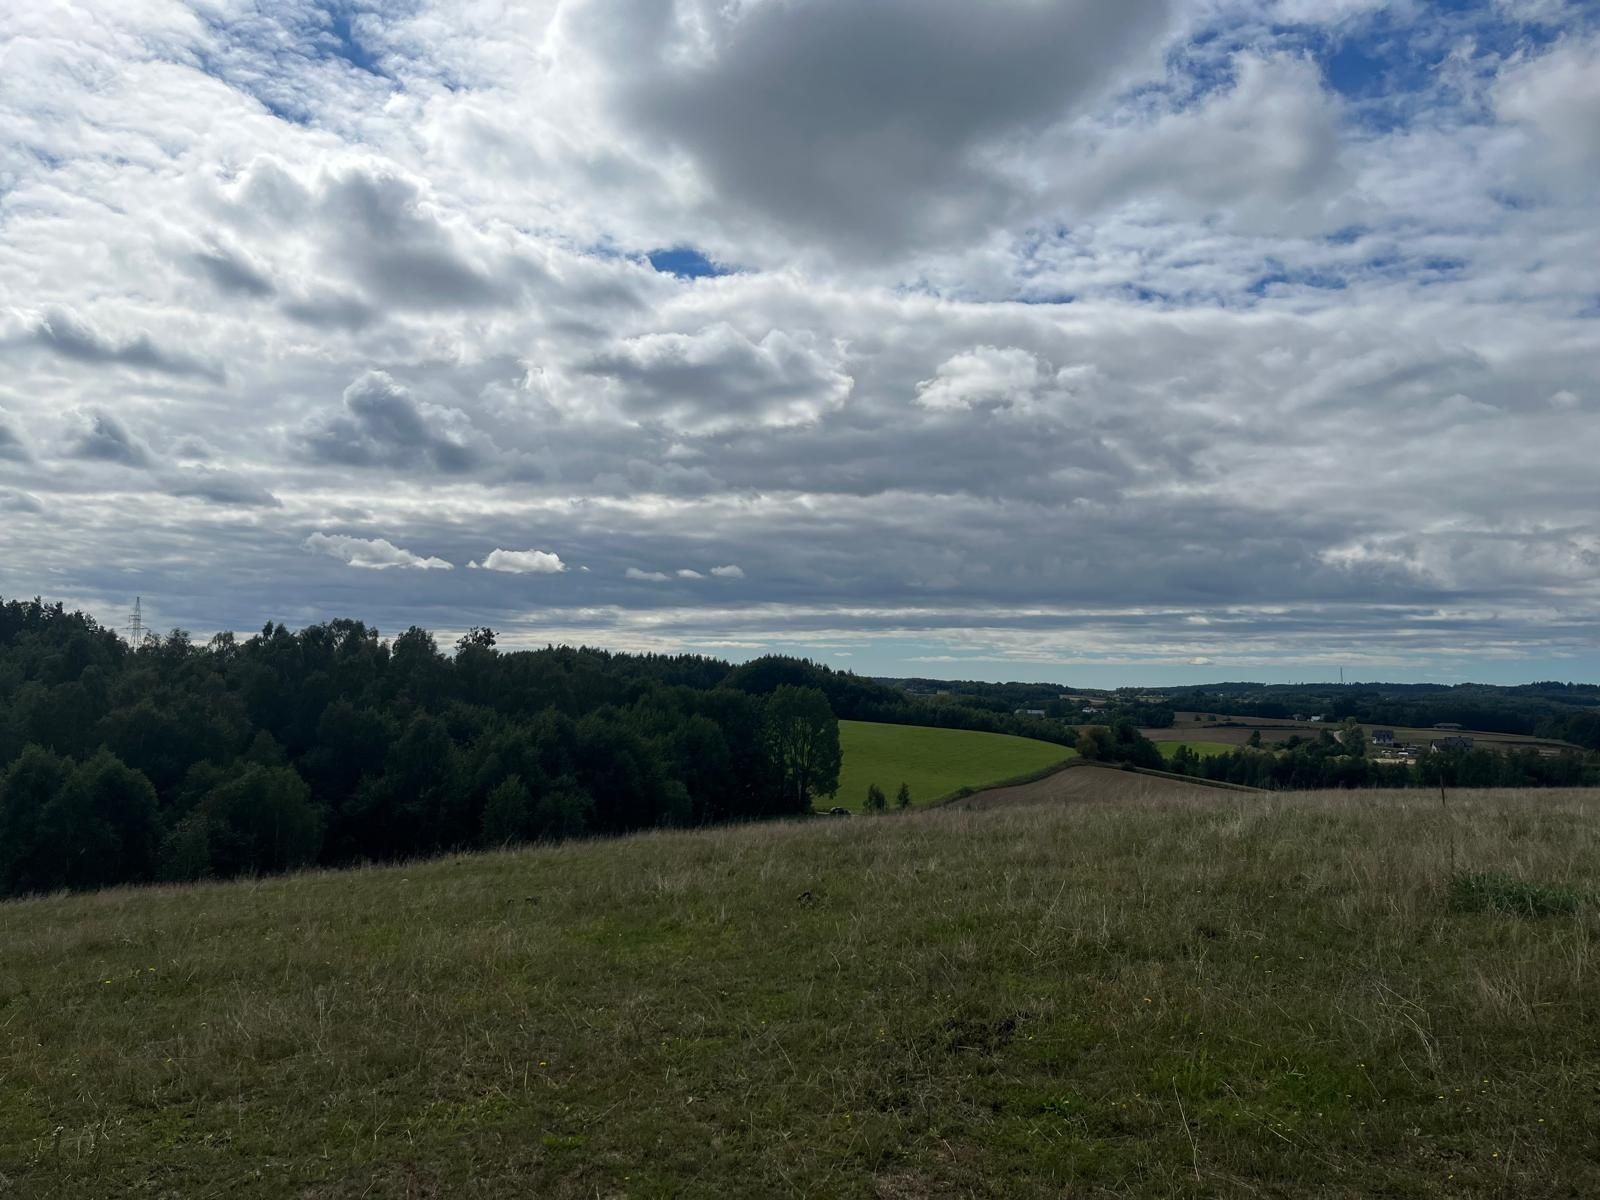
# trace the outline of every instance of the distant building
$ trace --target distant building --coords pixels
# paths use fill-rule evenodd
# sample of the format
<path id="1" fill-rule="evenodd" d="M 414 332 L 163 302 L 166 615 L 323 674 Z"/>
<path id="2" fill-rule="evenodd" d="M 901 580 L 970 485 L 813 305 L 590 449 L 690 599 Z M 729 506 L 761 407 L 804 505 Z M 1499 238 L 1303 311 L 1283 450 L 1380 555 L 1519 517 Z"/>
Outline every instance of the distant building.
<path id="1" fill-rule="evenodd" d="M 1047 714 L 1044 709 L 1030 708 L 1019 708 L 1015 710 L 1016 715 L 1022 715 L 1036 717 L 1043 717 Z"/>
<path id="2" fill-rule="evenodd" d="M 1379 729 L 1373 731 L 1370 739 L 1372 745 L 1379 746 L 1392 746 L 1396 743 L 1395 731 L 1387 729 Z"/>
<path id="3" fill-rule="evenodd" d="M 1325 721 L 1325 715 L 1320 714 L 1316 715 L 1312 715 L 1307 720 L 1312 723 L 1320 723 Z"/>
<path id="4" fill-rule="evenodd" d="M 1474 744 L 1474 739 L 1469 736 L 1451 736 L 1433 740 L 1430 744 L 1430 749 L 1435 752 L 1447 752 L 1471 750 Z"/>

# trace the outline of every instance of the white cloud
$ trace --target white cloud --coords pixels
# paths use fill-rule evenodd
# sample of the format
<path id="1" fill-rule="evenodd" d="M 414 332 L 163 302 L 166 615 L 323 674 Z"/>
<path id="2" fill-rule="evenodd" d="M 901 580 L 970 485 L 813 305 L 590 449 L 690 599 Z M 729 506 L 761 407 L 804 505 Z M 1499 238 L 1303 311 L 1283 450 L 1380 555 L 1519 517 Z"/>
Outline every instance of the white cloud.
<path id="1" fill-rule="evenodd" d="M 675 572 L 676 577 L 685 580 L 700 580 L 706 577 L 698 571 L 691 569 L 685 568 L 680 569 Z"/>
<path id="2" fill-rule="evenodd" d="M 1492 92 L 1495 109 L 1500 119 L 1520 125 L 1534 133 L 1541 163 L 1562 175 L 1582 174 L 1592 191 L 1594 183 L 1593 171 L 1600 166 L 1600 38 L 1568 37 L 1543 55 L 1515 60 L 1499 75 Z"/>
<path id="3" fill-rule="evenodd" d="M 647 571 L 634 567 L 628 567 L 625 572 L 625 577 L 630 580 L 652 582 L 666 582 L 671 578 L 666 573 L 658 571 Z"/>
<path id="4" fill-rule="evenodd" d="M 737 565 L 729 564 L 712 568 L 710 572 L 712 576 L 720 578 L 743 579 L 745 575 L 744 571 Z"/>
<path id="5" fill-rule="evenodd" d="M 436 557 L 423 557 L 396 546 L 385 538 L 368 539 L 314 532 L 305 539 L 303 545 L 308 552 L 335 558 L 353 567 L 377 570 L 400 568 L 431 570 L 451 570 L 453 564 Z"/>
<path id="6" fill-rule="evenodd" d="M 916 383 L 917 402 L 924 408 L 937 411 L 965 410 L 979 407 L 1030 410 L 1043 406 L 1058 406 L 1086 384 L 1094 373 L 1092 366 L 1053 370 L 1030 351 L 1017 347 L 980 346 L 953 356 L 940 365 L 934 377 Z"/>
<path id="7" fill-rule="evenodd" d="M 468 567 L 515 574 L 553 574 L 565 572 L 568 568 L 557 553 L 533 549 L 517 551 L 497 548 L 488 554 L 481 563 L 469 562 Z"/>

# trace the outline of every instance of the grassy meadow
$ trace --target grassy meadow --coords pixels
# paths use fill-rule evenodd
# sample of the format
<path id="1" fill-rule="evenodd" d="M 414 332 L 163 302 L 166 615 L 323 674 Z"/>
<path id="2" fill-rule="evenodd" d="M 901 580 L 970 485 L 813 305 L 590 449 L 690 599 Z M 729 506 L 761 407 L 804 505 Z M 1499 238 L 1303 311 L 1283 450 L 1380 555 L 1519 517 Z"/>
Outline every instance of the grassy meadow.
<path id="1" fill-rule="evenodd" d="M 0 904 L 0 1195 L 23 1197 L 197 1197 L 1138 1196 L 1517 1197 L 1600 1195 L 1600 797 L 1593 793 L 1374 793 L 1244 796 L 1085 767 L 1062 776 L 1079 789 L 1071 802 L 952 807 L 874 818 L 651 834 L 348 872 L 37 899 Z"/>
<path id="2" fill-rule="evenodd" d="M 1239 747 L 1219 742 L 1195 740 L 1178 742 L 1157 742 L 1157 747 L 1164 758 L 1170 759 L 1175 756 L 1180 746 L 1186 746 L 1202 758 L 1206 758 L 1234 751 Z"/>
<path id="3" fill-rule="evenodd" d="M 875 783 L 885 791 L 892 807 L 900 782 L 908 783 L 915 805 L 944 797 L 963 787 L 980 787 L 1041 770 L 1076 756 L 1074 750 L 1055 744 L 1011 735 L 963 730 L 850 721 L 839 721 L 843 758 L 836 804 L 859 811 L 863 806 L 868 786 Z"/>

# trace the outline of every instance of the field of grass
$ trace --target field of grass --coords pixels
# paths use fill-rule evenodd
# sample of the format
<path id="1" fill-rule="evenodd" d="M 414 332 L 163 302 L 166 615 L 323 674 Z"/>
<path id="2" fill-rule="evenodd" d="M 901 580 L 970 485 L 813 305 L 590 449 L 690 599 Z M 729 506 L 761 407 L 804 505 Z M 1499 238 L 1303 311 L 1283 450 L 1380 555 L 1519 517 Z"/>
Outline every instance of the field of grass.
<path id="1" fill-rule="evenodd" d="M 1113 801 L 1082 789 L 1068 802 L 939 809 L 871 820 L 798 822 L 649 835 L 341 873 L 0 904 L 0 1193 L 8 1196 L 447 1197 L 1266 1195 L 1479 1197 L 1600 1195 L 1600 798 L 1594 793 L 1373 793 L 1244 796 L 1088 767 L 1068 774 L 1123 784 Z"/>
<path id="2" fill-rule="evenodd" d="M 900 782 L 908 783 L 915 804 L 927 803 L 965 786 L 978 787 L 1040 770 L 1076 756 L 1070 748 L 1023 737 L 972 731 L 850 721 L 839 722 L 843 761 L 836 804 L 858 810 L 862 808 L 868 786 L 875 783 L 885 791 L 892 806 Z"/>
<path id="3" fill-rule="evenodd" d="M 1170 759 L 1175 756 L 1180 745 L 1184 745 L 1203 758 L 1231 752 L 1239 747 L 1232 745 L 1214 741 L 1189 740 L 1185 741 L 1158 742 L 1157 747 L 1163 757 Z"/>

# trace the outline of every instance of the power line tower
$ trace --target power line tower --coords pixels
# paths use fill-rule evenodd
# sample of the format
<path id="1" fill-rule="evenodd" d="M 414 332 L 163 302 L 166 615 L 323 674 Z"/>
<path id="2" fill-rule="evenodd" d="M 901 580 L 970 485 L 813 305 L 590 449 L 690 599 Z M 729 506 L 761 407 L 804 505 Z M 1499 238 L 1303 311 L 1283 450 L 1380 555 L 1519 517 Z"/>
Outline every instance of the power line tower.
<path id="1" fill-rule="evenodd" d="M 142 598 L 137 596 L 128 624 L 128 639 L 131 646 L 136 650 L 142 646 L 146 632 L 142 617 Z"/>

